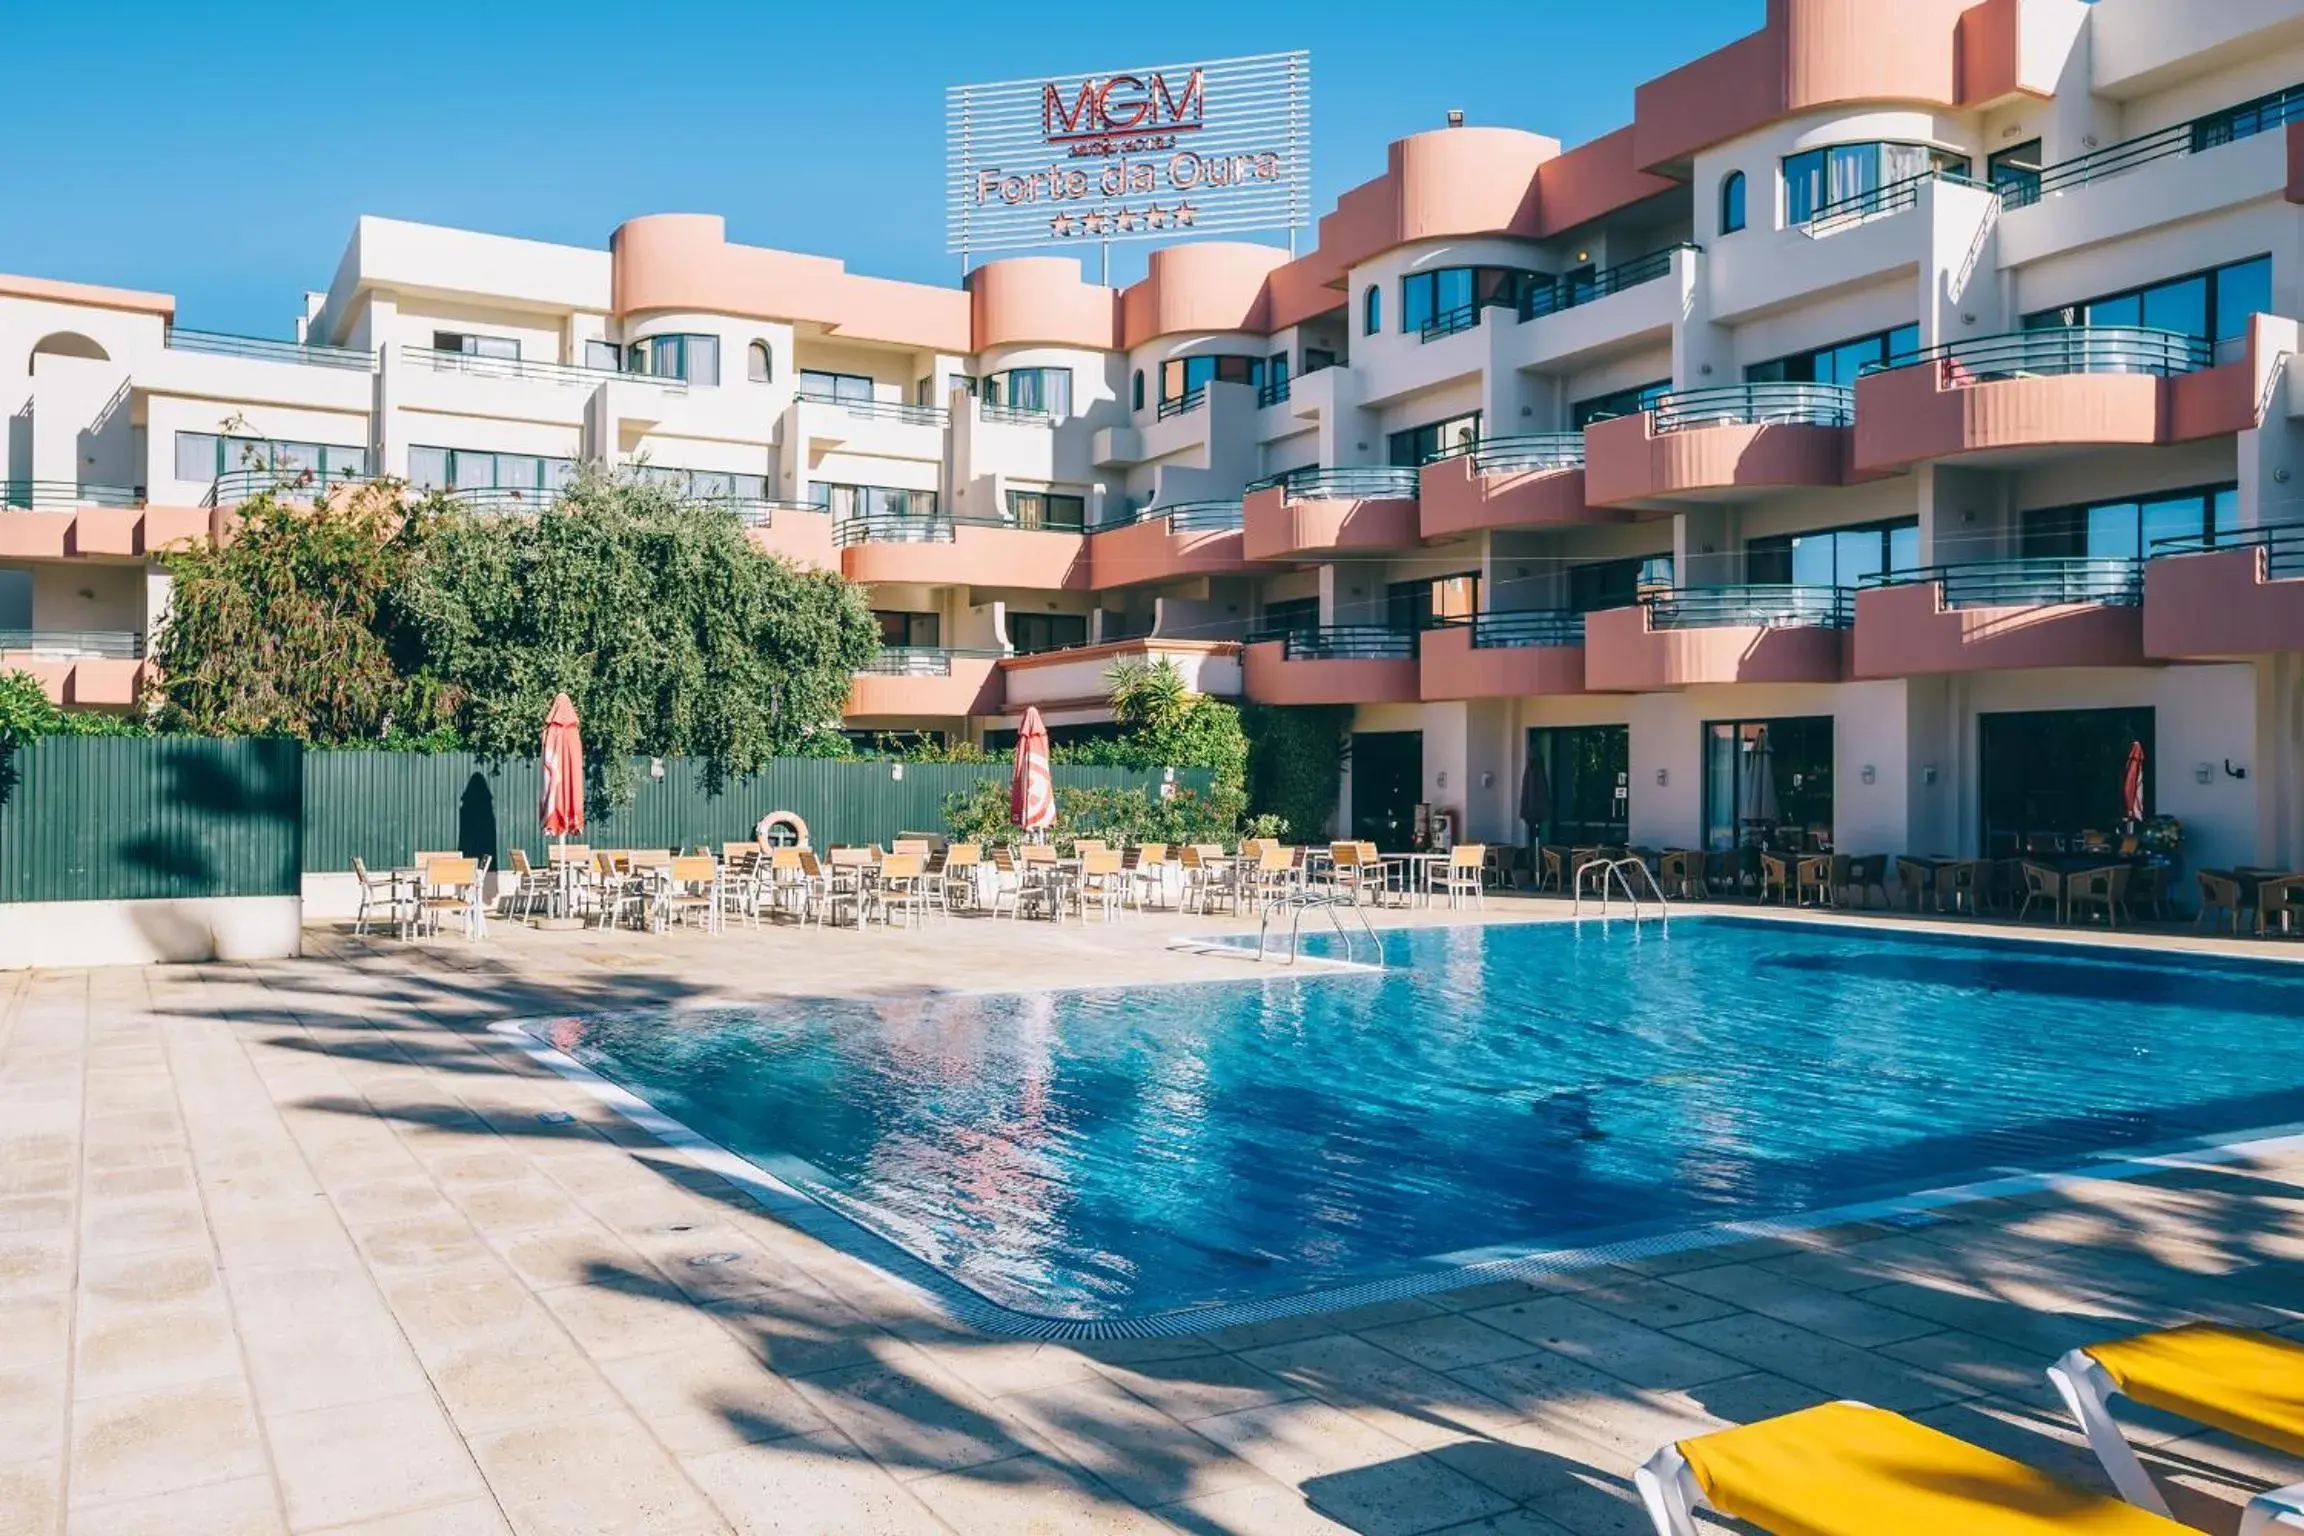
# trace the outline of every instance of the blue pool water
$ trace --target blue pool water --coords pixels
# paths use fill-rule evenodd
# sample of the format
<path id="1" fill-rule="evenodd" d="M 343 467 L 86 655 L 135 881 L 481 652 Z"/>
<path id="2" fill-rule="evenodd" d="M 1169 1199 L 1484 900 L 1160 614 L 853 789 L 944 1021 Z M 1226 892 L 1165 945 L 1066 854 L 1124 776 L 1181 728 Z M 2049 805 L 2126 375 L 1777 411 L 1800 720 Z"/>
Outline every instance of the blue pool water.
<path id="1" fill-rule="evenodd" d="M 948 996 L 555 1020 L 537 1032 L 591 1067 L 995 1303 L 1044 1318 L 1136 1319 L 1430 1270 L 1471 1249 L 1576 1245 L 1602 1234 L 1795 1213 L 1870 1193 L 2070 1160 L 2076 1153 L 2304 1121 L 2304 968 L 1726 918 L 1693 918 L 1670 927 L 1506 925 L 1387 932 L 1384 973 L 999 996 Z"/>

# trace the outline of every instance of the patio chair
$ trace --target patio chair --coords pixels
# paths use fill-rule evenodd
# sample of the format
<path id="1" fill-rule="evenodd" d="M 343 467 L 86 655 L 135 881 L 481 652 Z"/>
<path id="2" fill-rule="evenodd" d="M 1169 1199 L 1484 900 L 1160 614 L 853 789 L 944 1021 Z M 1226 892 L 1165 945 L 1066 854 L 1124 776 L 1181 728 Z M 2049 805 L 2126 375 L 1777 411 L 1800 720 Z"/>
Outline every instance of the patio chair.
<path id="1" fill-rule="evenodd" d="M 997 918 L 1004 902 L 1013 910 L 1020 902 L 1022 872 L 1013 851 L 1005 846 L 995 846 L 991 854 L 993 867 L 989 907 L 990 915 Z"/>
<path id="2" fill-rule="evenodd" d="M 2130 864 L 2128 894 L 2124 904 L 2131 919 L 2138 910 L 2148 910 L 2155 921 L 2165 922 L 2171 920 L 2169 884 L 2172 871 L 2168 865 L 2156 863 Z"/>
<path id="3" fill-rule="evenodd" d="M 482 897 L 488 860 L 436 855 L 423 867 L 423 892 L 417 903 L 419 924 L 436 936 L 441 930 L 442 919 L 452 912 L 461 917 L 468 940 L 477 941 L 486 936 L 486 905 Z"/>
<path id="4" fill-rule="evenodd" d="M 767 848 L 755 869 L 756 905 L 772 912 L 789 908 L 798 920 L 805 921 L 813 888 L 801 856 L 804 850 L 791 846 Z"/>
<path id="5" fill-rule="evenodd" d="M 1849 858 L 1843 882 L 1844 889 L 1854 894 L 1853 906 L 1869 908 L 1869 893 L 1878 890 L 1882 909 L 1892 905 L 1888 889 L 1888 854 L 1872 854 Z"/>
<path id="6" fill-rule="evenodd" d="M 1781 904 L 1789 904 L 1793 898 L 1793 863 L 1783 855 L 1763 850 L 1760 854 L 1761 878 L 1760 900 L 1765 902 L 1772 891 Z"/>
<path id="7" fill-rule="evenodd" d="M 1813 892 L 1817 905 L 1829 907 L 1838 904 L 1835 890 L 1836 856 L 1829 854 L 1804 854 L 1796 859 L 1794 876 L 1795 902 L 1806 906 Z"/>
<path id="8" fill-rule="evenodd" d="M 2304 1343 L 2261 1332 L 2204 1323 L 2193 1323 L 2069 1351 L 2046 1374 L 2086 1437 L 2110 1481 L 2129 1504 L 2160 1517 L 2170 1514 L 2166 1502 L 2109 1411 L 2109 1399 L 2118 1396 L 2291 1456 L 2304 1456 Z M 2240 1517 L 2239 1536 L 2256 1536 L 2304 1525 L 2304 1482 L 2256 1494 Z"/>
<path id="9" fill-rule="evenodd" d="M 942 862 L 935 875 L 934 894 L 939 906 L 947 913 L 956 910 L 972 910 L 980 905 L 979 878 L 984 865 L 981 844 L 957 842 L 948 845 Z"/>
<path id="10" fill-rule="evenodd" d="M 1378 859 L 1372 856 L 1366 844 L 1356 841 L 1344 841 L 1331 844 L 1328 883 L 1340 893 L 1349 893 L 1356 902 L 1374 890 L 1380 900 L 1384 882 L 1383 869 Z"/>
<path id="11" fill-rule="evenodd" d="M 1142 843 L 1130 852 L 1126 866 L 1130 896 L 1140 913 L 1154 906 L 1165 907 L 1170 887 L 1170 876 L 1174 863 L 1169 846 L 1164 843 Z"/>
<path id="12" fill-rule="evenodd" d="M 1695 1509 L 1708 1507 L 1767 1532 L 1825 1536 L 1902 1532 L 1973 1536 L 2052 1536 L 2061 1531 L 2086 1531 L 2092 1536 L 2185 1536 L 2188 1528 L 1884 1410 L 1840 1400 L 1666 1445 L 1637 1470 L 1635 1483 L 1658 1536 L 1696 1536 Z"/>
<path id="13" fill-rule="evenodd" d="M 1011 915 L 1021 921 L 1028 907 L 1035 912 L 1043 912 L 1060 922 L 1063 914 L 1063 880 L 1056 849 L 1051 843 L 1026 843 L 1016 849 L 1017 884 L 1015 905 Z"/>
<path id="14" fill-rule="evenodd" d="M 837 923 L 839 908 L 846 907 L 853 914 L 853 926 L 861 928 L 865 917 L 867 894 L 865 879 L 866 862 L 861 859 L 840 860 L 838 856 L 843 850 L 834 849 L 831 863 L 819 863 L 810 850 L 802 850 L 805 869 L 811 867 L 822 883 L 812 904 L 820 927 Z M 864 850 L 845 850 L 854 855 Z"/>
<path id="15" fill-rule="evenodd" d="M 1536 859 L 1534 871 L 1534 888 L 1537 892 L 1550 891 L 1556 894 L 1564 894 L 1566 875 L 1566 851 L 1556 846 L 1539 845 L 1536 850 Z"/>
<path id="16" fill-rule="evenodd" d="M 365 935 L 372 912 L 380 907 L 396 929 L 400 929 L 405 921 L 402 908 L 407 905 L 399 895 L 403 882 L 391 873 L 375 874 L 368 870 L 362 858 L 354 855 L 350 863 L 358 886 L 358 904 L 354 931 L 356 935 Z"/>
<path id="17" fill-rule="evenodd" d="M 593 856 L 594 928 L 606 928 L 620 923 L 626 909 L 639 906 L 639 888 L 627 868 L 620 867 L 617 855 L 609 851 L 598 851 Z"/>
<path id="18" fill-rule="evenodd" d="M 1672 849 L 1662 852 L 1659 861 L 1659 884 L 1667 893 L 1686 899 L 1706 899 L 1710 894 L 1705 875 L 1705 855 L 1698 850 Z"/>
<path id="19" fill-rule="evenodd" d="M 881 860 L 878 884 L 873 903 L 884 924 L 894 927 L 898 914 L 903 914 L 914 927 L 922 926 L 932 904 L 932 886 L 926 871 L 926 855 L 921 853 L 891 852 Z"/>
<path id="20" fill-rule="evenodd" d="M 927 838 L 899 837 L 892 841 L 889 849 L 892 853 L 916 856 L 922 860 L 924 871 L 928 861 L 933 855 L 933 846 Z"/>
<path id="21" fill-rule="evenodd" d="M 1184 904 L 1187 910 L 1206 916 L 1212 904 L 1220 902 L 1236 910 L 1240 893 L 1239 864 L 1225 855 L 1219 846 L 1211 844 L 1188 845 L 1182 852 L 1181 861 L 1185 882 Z"/>
<path id="22" fill-rule="evenodd" d="M 2065 878 L 2065 905 L 2068 920 L 2076 918 L 2089 909 L 2102 909 L 2108 927 L 2116 927 L 2126 896 L 2129 871 L 2123 864 L 2075 872 Z"/>
<path id="23" fill-rule="evenodd" d="M 2016 917 L 2019 922 L 2025 921 L 2035 901 L 2047 901 L 2059 924 L 2067 921 L 2065 877 L 2059 872 L 2028 860 L 2021 863 L 2025 895 Z"/>
<path id="24" fill-rule="evenodd" d="M 1080 872 L 1076 896 L 1081 915 L 1085 919 L 1092 901 L 1101 906 L 1104 919 L 1109 922 L 1125 903 L 1128 885 L 1121 852 L 1107 848 L 1096 848 L 1080 854 Z"/>
<path id="25" fill-rule="evenodd" d="M 1260 908 L 1276 903 L 1298 886 L 1299 874 L 1295 849 L 1268 841 L 1260 847 L 1253 864 L 1247 872 L 1248 884 L 1246 894 L 1251 907 Z"/>
<path id="26" fill-rule="evenodd" d="M 1459 906 L 1463 898 L 1469 897 L 1475 906 L 1483 908 L 1487 847 L 1482 844 L 1457 844 L 1451 849 L 1448 862 L 1434 870 L 1432 895 L 1446 897 L 1451 908 Z"/>
<path id="27" fill-rule="evenodd" d="M 541 901 L 548 909 L 555 889 L 552 871 L 534 869 L 523 850 L 514 847 L 507 855 L 508 868 L 513 880 L 509 886 L 500 885 L 499 896 L 506 918 L 533 916 L 536 905 Z"/>
<path id="28" fill-rule="evenodd" d="M 2195 872 L 2200 905 L 2195 926 L 2208 924 L 2213 913 L 2222 912 L 2227 915 L 2230 931 L 2236 935 L 2240 932 L 2243 903 L 2242 889 L 2237 879 L 2225 871 L 2205 869 Z"/>
<path id="29" fill-rule="evenodd" d="M 1942 867 L 1938 872 L 1938 910 L 1957 914 L 1964 910 L 1971 916 L 1979 915 L 1981 888 L 1990 873 L 1990 866 L 1982 861 L 1965 860 Z"/>
<path id="30" fill-rule="evenodd" d="M 2258 937 L 2264 937 L 2275 919 L 2282 934 L 2297 932 L 2291 921 L 2304 913 L 2304 873 L 2259 882 L 2257 889 L 2255 932 Z"/>
<path id="31" fill-rule="evenodd" d="M 761 844 L 756 841 L 729 841 L 722 844 L 720 854 L 723 863 L 730 863 L 746 855 L 759 854 L 764 851 Z"/>
<path id="32" fill-rule="evenodd" d="M 669 857 L 657 879 L 651 906 L 656 931 L 662 932 L 693 917 L 700 917 L 707 932 L 721 928 L 720 865 L 707 854 Z"/>
<path id="33" fill-rule="evenodd" d="M 744 919 L 748 927 L 758 927 L 760 910 L 766 895 L 767 861 L 758 844 L 730 844 L 737 852 L 723 858 L 720 891 L 722 925 L 729 911 L 734 911 Z"/>

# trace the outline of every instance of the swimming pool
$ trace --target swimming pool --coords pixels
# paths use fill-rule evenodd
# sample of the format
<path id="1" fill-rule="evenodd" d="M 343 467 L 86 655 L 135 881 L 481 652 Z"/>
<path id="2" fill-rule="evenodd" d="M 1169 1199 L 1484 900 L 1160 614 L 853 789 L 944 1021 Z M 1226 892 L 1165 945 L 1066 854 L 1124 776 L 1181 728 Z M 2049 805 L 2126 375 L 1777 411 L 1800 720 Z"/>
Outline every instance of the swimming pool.
<path id="1" fill-rule="evenodd" d="M 1383 973 L 1268 975 L 1249 981 L 875 1002 L 842 1000 L 535 1021 L 531 1034 L 997 1307 L 1032 1317 L 1117 1322 L 1225 1315 L 1330 1288 L 1450 1271 L 1480 1258 L 1806 1211 L 2105 1151 L 2304 1121 L 2304 967 L 1723 916 L 1651 925 L 1504 924 L 1386 931 Z"/>

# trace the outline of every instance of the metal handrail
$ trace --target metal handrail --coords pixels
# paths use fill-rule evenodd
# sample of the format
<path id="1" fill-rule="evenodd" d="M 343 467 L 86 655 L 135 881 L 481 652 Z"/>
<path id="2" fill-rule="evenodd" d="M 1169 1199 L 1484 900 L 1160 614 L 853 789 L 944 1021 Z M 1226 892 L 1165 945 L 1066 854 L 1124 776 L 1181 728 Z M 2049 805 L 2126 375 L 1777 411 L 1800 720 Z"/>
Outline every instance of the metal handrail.
<path id="1" fill-rule="evenodd" d="M 1245 489 L 1250 492 L 1279 487 L 1286 502 L 1332 499 L 1415 499 L 1419 493 L 1419 471 L 1413 467 L 1363 466 L 1326 468 L 1308 466 L 1251 482 Z"/>
<path id="2" fill-rule="evenodd" d="M 1473 620 L 1471 646 L 1477 649 L 1504 648 L 1574 647 L 1585 643 L 1585 616 L 1580 612 L 1561 610 L 1536 610 L 1531 611 L 1479 613 Z"/>
<path id="3" fill-rule="evenodd" d="M 840 519 L 834 526 L 834 544 L 842 547 L 864 543 L 914 543 L 953 542 L 956 538 L 955 519 L 948 513 L 938 512 L 925 515 L 899 514 L 867 514 Z"/>
<path id="4" fill-rule="evenodd" d="M 2165 377 L 2205 369 L 2213 361 L 2213 349 L 2205 339 L 2180 332 L 2141 326 L 2058 326 L 1958 340 L 1895 355 L 1861 369 L 1862 375 L 1931 365 L 1939 370 L 1939 387 L 1954 388 L 2002 380 L 2048 376 L 2145 374 Z"/>
<path id="5" fill-rule="evenodd" d="M 1664 433 L 1729 425 L 1801 425 L 1842 428 L 1854 425 L 1854 391 L 1846 385 L 1778 382 L 1720 386 L 1669 392 L 1657 398 L 1653 406 L 1655 432 Z"/>
<path id="6" fill-rule="evenodd" d="M 1598 272 L 1588 278 L 1531 287 L 1518 308 L 1522 322 L 1573 308 L 1670 274 L 1675 256 L 1682 251 L 1697 252 L 1702 248 L 1692 243 L 1683 242 Z"/>
<path id="7" fill-rule="evenodd" d="M 1346 964 L 1356 963 L 1352 935 L 1336 913 L 1339 908 L 1350 907 L 1357 916 L 1379 963 L 1382 955 L 1381 944 L 1355 892 L 1314 891 L 1299 888 L 1265 905 L 1260 920 L 1257 955 L 1260 964 L 1267 956 L 1269 928 L 1273 912 L 1285 909 L 1291 912 L 1288 963 L 1294 965 L 1298 957 L 1302 915 L 1307 910 L 1329 910 L 1336 931 L 1344 946 Z"/>
<path id="8" fill-rule="evenodd" d="M 1584 468 L 1586 461 L 1586 441 L 1583 432 L 1557 432 L 1485 439 L 1469 443 L 1451 445 L 1435 452 L 1426 462 L 1431 463 L 1461 457 L 1470 458 L 1474 474 Z"/>
<path id="9" fill-rule="evenodd" d="M 1427 343 L 1477 327 L 1483 309 L 1496 308 L 1512 311 L 1516 306 L 1506 303 L 1492 301 L 1488 303 L 1467 303 L 1439 313 L 1420 327 L 1420 341 Z"/>
<path id="10" fill-rule="evenodd" d="M 1970 177 L 1946 170 L 1930 170 L 1819 205 L 1795 227 L 1811 238 L 1820 238 L 1918 205 L 1921 186 L 1937 181 L 1984 190 L 1991 190 Z"/>
<path id="11" fill-rule="evenodd" d="M 145 654 L 144 636 L 134 631 L 36 629 L 0 630 L 0 653 L 30 654 L 36 657 L 108 659 L 137 659 Z"/>
<path id="12" fill-rule="evenodd" d="M 307 467 L 274 466 L 245 468 L 221 473 L 211 484 L 201 503 L 205 507 L 234 506 L 265 494 L 296 500 L 318 498 L 339 489 L 371 483 L 375 477 L 366 473 L 333 472 Z"/>
<path id="13" fill-rule="evenodd" d="M 1648 611 L 1651 630 L 1741 627 L 1782 628 L 1847 628 L 1853 623 L 1853 594 L 1850 588 L 1830 585 L 1744 584 L 1667 589 L 1641 595 L 1636 601 Z"/>
<path id="14" fill-rule="evenodd" d="M 1972 562 L 1879 573 L 1863 578 L 1862 586 L 1868 589 L 1933 582 L 1940 584 L 1946 608 L 2085 604 L 2127 606 L 2141 603 L 2143 591 L 2143 561 L 2132 557 L 2053 556 Z"/>
<path id="15" fill-rule="evenodd" d="M 850 398 L 803 388 L 798 397 L 802 402 L 834 406 L 851 415 L 942 427 L 949 425 L 950 415 L 947 407 L 914 405 L 901 402 Z"/>
<path id="16" fill-rule="evenodd" d="M 498 379 L 529 379 L 561 385 L 592 387 L 611 380 L 630 379 L 685 390 L 686 382 L 682 379 L 537 360 L 497 357 L 460 351 L 402 345 L 399 350 L 405 362 L 437 372 L 451 372 Z"/>
<path id="17" fill-rule="evenodd" d="M 1414 660 L 1418 654 L 1419 632 L 1399 630 L 1379 625 L 1334 625 L 1291 629 L 1283 632 L 1284 660 Z"/>
<path id="18" fill-rule="evenodd" d="M 117 508 L 132 508 L 145 499 L 144 488 L 93 484 L 84 482 L 37 480 L 0 480 L 0 508 L 42 511 L 67 511 L 86 506 Z"/>
<path id="19" fill-rule="evenodd" d="M 1156 409 L 1156 420 L 1165 420 L 1197 410 L 1206 402 L 1206 387 L 1202 386 L 1175 397 L 1160 399 Z"/>
<path id="20" fill-rule="evenodd" d="M 562 493 L 559 489 L 516 487 L 442 487 L 439 494 L 477 513 L 491 514 L 541 513 L 556 503 Z"/>
<path id="21" fill-rule="evenodd" d="M 908 647 L 883 647 L 872 659 L 856 669 L 857 674 L 896 676 L 950 676 L 952 662 L 957 659 L 984 659 L 1001 657 L 1007 653 L 996 648 L 942 647 Z"/>
<path id="22" fill-rule="evenodd" d="M 1286 376 L 1261 385 L 1258 390 L 1258 403 L 1260 407 L 1267 407 L 1290 399 L 1292 380 Z"/>
<path id="23" fill-rule="evenodd" d="M 1605 920 L 1610 916 L 1610 880 L 1612 876 L 1621 887 L 1632 910 L 1632 919 L 1636 925 L 1643 916 L 1641 898 L 1633 887 L 1627 868 L 1636 868 L 1652 891 L 1658 908 L 1657 915 L 1660 922 L 1668 927 L 1668 901 L 1654 873 L 1643 860 L 1634 855 L 1614 859 L 1600 858 L 1589 860 L 1576 868 L 1572 882 L 1573 916 L 1580 919 L 1587 873 L 1599 869 L 1600 916 Z"/>
<path id="24" fill-rule="evenodd" d="M 2295 86 L 2144 135 L 2091 151 L 2001 185 L 2002 202 L 2010 208 L 2029 206 L 2047 194 L 2081 186 L 2161 160 L 2192 155 L 2268 132 L 2304 115 L 2304 86 Z"/>
<path id="25" fill-rule="evenodd" d="M 1053 427 L 1056 418 L 1053 413 L 1044 409 L 1020 407 L 989 403 L 979 403 L 979 419 L 988 422 L 1044 427 Z"/>
<path id="26" fill-rule="evenodd" d="M 378 358 L 374 351 L 276 340 L 170 327 L 164 341 L 168 349 L 373 373 Z"/>
<path id="27" fill-rule="evenodd" d="M 1146 509 L 1141 518 L 1166 517 L 1171 533 L 1232 530 L 1241 528 L 1244 522 L 1243 503 L 1239 500 L 1214 499 L 1170 504 Z"/>
<path id="28" fill-rule="evenodd" d="M 771 527 L 775 514 L 780 512 L 793 513 L 826 514 L 827 509 L 817 504 L 786 499 L 766 498 L 735 495 L 706 495 L 683 498 L 695 504 L 726 509 L 749 527 Z"/>
<path id="29" fill-rule="evenodd" d="M 2166 538 L 2153 541 L 2150 558 L 2155 559 L 2244 548 L 2262 548 L 2266 578 L 2277 579 L 2304 576 L 2304 523 L 2216 533 L 2213 537 L 2201 536 Z"/>

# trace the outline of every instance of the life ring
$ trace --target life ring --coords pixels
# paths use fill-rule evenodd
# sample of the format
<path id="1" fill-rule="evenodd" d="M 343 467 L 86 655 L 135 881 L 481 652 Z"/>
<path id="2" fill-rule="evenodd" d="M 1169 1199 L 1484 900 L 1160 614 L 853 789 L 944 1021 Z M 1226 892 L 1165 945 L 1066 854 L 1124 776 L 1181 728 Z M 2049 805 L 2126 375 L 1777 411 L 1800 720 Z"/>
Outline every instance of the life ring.
<path id="1" fill-rule="evenodd" d="M 795 813 L 779 810 L 762 817 L 755 827 L 755 840 L 764 847 L 791 846 L 806 848 L 811 846 L 809 830 L 804 820 Z"/>

